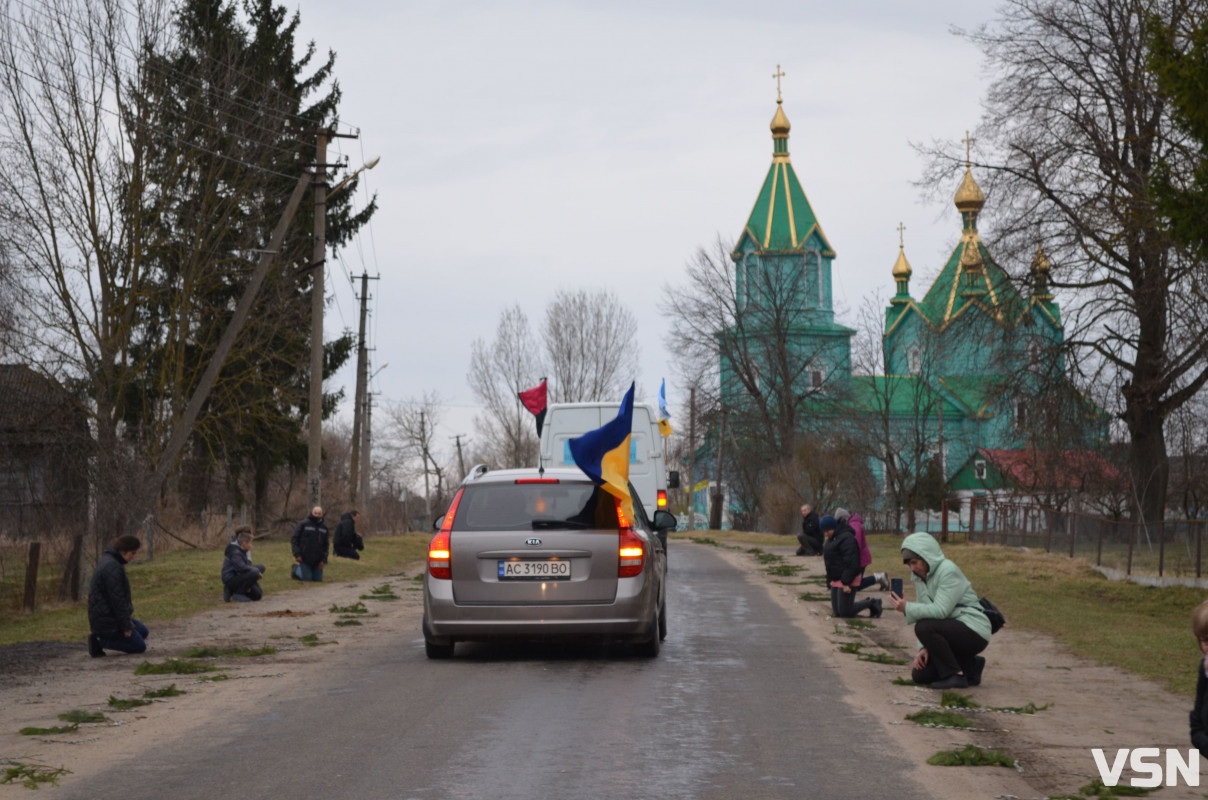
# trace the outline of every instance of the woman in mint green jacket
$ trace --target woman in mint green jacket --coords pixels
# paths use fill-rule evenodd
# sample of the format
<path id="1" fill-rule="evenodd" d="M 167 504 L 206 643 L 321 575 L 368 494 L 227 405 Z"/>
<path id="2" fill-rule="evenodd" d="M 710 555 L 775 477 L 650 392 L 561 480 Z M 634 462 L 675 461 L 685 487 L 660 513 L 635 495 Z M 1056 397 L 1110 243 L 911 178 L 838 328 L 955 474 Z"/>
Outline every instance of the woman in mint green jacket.
<path id="1" fill-rule="evenodd" d="M 985 661 L 980 654 L 992 638 L 990 624 L 970 583 L 956 564 L 945 557 L 939 545 L 930 533 L 917 532 L 903 539 L 901 550 L 903 561 L 911 570 L 917 600 L 910 602 L 891 592 L 890 601 L 896 610 L 903 612 L 907 623 L 914 624 L 919 647 L 912 666 L 912 679 L 917 683 L 927 684 L 936 689 L 963 688 L 980 684 Z"/>

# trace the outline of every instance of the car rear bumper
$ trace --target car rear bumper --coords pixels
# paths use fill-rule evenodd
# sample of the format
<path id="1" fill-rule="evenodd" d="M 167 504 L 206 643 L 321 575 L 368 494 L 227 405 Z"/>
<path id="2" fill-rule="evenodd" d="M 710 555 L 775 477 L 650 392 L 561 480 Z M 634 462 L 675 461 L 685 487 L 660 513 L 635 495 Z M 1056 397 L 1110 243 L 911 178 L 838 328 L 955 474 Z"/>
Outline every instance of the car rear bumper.
<path id="1" fill-rule="evenodd" d="M 609 639 L 642 641 L 649 637 L 651 622 L 655 618 L 657 597 L 653 584 L 643 577 L 618 581 L 617 597 L 611 602 L 572 604 L 459 604 L 454 600 L 451 581 L 433 579 L 427 575 L 424 595 L 425 636 L 434 643 L 445 644 L 457 641 L 478 641 L 508 639 Z"/>

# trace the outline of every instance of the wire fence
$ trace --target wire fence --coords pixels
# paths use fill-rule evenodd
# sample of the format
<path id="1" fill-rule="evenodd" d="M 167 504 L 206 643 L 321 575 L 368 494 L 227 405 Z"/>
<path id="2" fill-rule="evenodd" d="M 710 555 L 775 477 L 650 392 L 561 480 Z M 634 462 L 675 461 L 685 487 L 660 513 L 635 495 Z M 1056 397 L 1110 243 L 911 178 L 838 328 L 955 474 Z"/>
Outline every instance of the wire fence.
<path id="1" fill-rule="evenodd" d="M 958 510 L 945 508 L 938 512 L 917 511 L 910 530 L 932 532 L 945 541 L 966 541 L 1015 547 L 1027 547 L 1084 559 L 1093 564 L 1131 575 L 1156 575 L 1160 577 L 1201 578 L 1204 574 L 1204 538 L 1208 519 L 1182 519 L 1148 523 L 1106 518 L 1084 513 L 1056 510 L 1020 500 L 989 500 L 975 497 Z M 906 512 L 875 512 L 866 516 L 866 530 L 899 532 L 907 519 Z"/>

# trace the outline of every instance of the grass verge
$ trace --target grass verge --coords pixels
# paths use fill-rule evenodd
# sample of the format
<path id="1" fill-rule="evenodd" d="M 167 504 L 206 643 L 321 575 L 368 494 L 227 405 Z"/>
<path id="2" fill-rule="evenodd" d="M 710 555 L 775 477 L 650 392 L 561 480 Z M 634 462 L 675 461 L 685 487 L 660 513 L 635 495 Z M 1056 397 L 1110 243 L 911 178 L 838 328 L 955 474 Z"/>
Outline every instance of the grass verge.
<path id="1" fill-rule="evenodd" d="M 931 765 L 948 766 L 993 766 L 1013 768 L 1015 764 L 1014 760 L 1004 752 L 999 750 L 986 750 L 971 744 L 967 744 L 959 750 L 939 751 L 927 759 L 927 763 Z"/>
<path id="2" fill-rule="evenodd" d="M 159 554 L 152 563 L 140 558 L 127 568 L 137 617 L 154 630 L 155 623 L 187 617 L 207 609 L 222 606 L 222 586 L 216 575 L 224 557 L 221 548 L 209 550 L 180 550 Z M 66 604 L 50 600 L 57 597 L 62 565 L 44 560 L 39 570 L 37 612 L 28 615 L 21 608 L 24 579 L 24 550 L 0 553 L 11 564 L 19 564 L 22 568 L 0 570 L 0 646 L 29 641 L 82 642 L 88 630 L 85 600 Z M 414 571 L 423 562 L 430 535 L 425 531 L 393 536 L 375 536 L 369 539 L 359 561 L 333 559 L 325 569 L 325 582 L 363 580 Z M 288 536 L 280 540 L 256 539 L 255 558 L 269 567 L 260 584 L 266 593 L 308 590 L 289 578 L 289 568 L 293 563 Z"/>
<path id="3" fill-rule="evenodd" d="M 3 766 L 0 784 L 6 784 L 18 782 L 26 788 L 36 790 L 44 783 L 57 786 L 61 777 L 70 774 L 70 770 L 61 767 L 55 768 L 41 765 L 16 762 L 9 762 Z"/>

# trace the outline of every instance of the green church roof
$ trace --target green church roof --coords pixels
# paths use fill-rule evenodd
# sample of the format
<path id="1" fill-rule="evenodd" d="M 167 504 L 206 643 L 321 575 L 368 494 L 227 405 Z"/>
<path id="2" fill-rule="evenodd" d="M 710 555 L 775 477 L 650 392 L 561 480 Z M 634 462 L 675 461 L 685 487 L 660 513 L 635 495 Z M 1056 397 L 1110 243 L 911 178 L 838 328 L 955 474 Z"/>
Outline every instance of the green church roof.
<path id="1" fill-rule="evenodd" d="M 774 143 L 773 161 L 744 229 L 744 236 L 749 235 L 760 251 L 784 251 L 803 250 L 812 236 L 816 236 L 823 255 L 833 258 L 835 254 L 821 227 L 791 163 L 787 149 L 789 123 L 778 102 L 777 112 L 771 125 Z"/>

